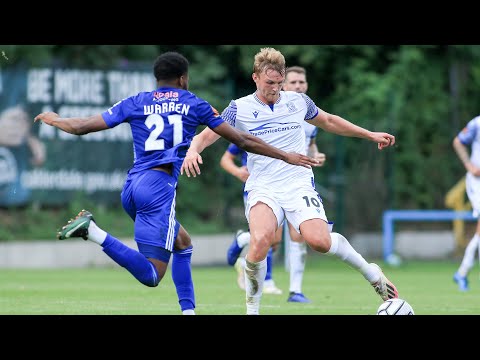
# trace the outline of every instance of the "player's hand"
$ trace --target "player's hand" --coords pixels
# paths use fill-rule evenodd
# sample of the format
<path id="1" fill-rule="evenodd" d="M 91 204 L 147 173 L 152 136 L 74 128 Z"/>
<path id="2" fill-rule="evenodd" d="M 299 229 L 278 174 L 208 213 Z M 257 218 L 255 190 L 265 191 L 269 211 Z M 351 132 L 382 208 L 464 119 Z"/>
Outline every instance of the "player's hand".
<path id="1" fill-rule="evenodd" d="M 310 168 L 313 166 L 317 166 L 318 164 L 318 160 L 302 154 L 292 152 L 287 154 L 286 162 L 293 165 L 304 166 L 302 167 Z"/>
<path id="2" fill-rule="evenodd" d="M 479 177 L 480 175 L 480 168 L 477 167 L 470 162 L 469 161 L 466 165 L 466 168 L 468 172 L 469 172 L 476 177 Z"/>
<path id="3" fill-rule="evenodd" d="M 371 140 L 377 143 L 378 145 L 378 149 L 381 150 L 386 147 L 393 146 L 395 143 L 395 136 L 392 135 L 387 133 L 381 132 L 374 132 L 373 131 Z"/>
<path id="4" fill-rule="evenodd" d="M 323 166 L 326 160 L 326 155 L 323 153 L 318 152 L 314 154 L 313 158 L 318 161 L 318 164 L 315 166 L 319 167 Z"/>
<path id="5" fill-rule="evenodd" d="M 27 141 L 28 144 L 30 148 L 32 154 L 31 163 L 35 166 L 40 166 L 45 162 L 46 158 L 46 147 L 44 143 L 43 143 L 37 138 L 32 135 L 30 135 Z"/>
<path id="6" fill-rule="evenodd" d="M 200 154 L 194 151 L 188 150 L 186 154 L 186 156 L 182 164 L 180 171 L 181 175 L 183 175 L 184 171 L 188 178 L 189 177 L 191 176 L 196 177 L 196 176 L 201 174 L 200 168 L 199 164 L 203 164 L 203 160 Z"/>
<path id="7" fill-rule="evenodd" d="M 249 174 L 248 170 L 246 166 L 242 166 L 238 168 L 238 171 L 235 176 L 241 181 L 245 183 L 247 180 L 249 176 Z"/>
<path id="8" fill-rule="evenodd" d="M 39 114 L 34 118 L 34 122 L 39 121 L 41 121 L 49 125 L 52 125 L 53 123 L 59 116 L 57 113 L 53 112 L 44 112 Z"/>

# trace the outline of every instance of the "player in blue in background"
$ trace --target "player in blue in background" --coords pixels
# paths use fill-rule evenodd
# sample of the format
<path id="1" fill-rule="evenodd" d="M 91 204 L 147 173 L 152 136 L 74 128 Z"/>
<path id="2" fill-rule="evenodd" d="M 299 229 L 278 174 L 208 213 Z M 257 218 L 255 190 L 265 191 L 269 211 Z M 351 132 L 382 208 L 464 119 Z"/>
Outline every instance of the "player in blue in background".
<path id="1" fill-rule="evenodd" d="M 128 271 L 141 283 L 149 287 L 156 287 L 165 274 L 172 254 L 172 278 L 175 285 L 182 314 L 195 315 L 195 299 L 191 268 L 192 245 L 190 236 L 176 218 L 175 205 L 177 182 L 184 157 L 198 126 L 205 125 L 219 135 L 251 152 L 283 160 L 291 164 L 309 167 L 317 164 L 315 160 L 297 153 L 288 153 L 268 145 L 259 138 L 237 130 L 222 119 L 211 105 L 188 90 L 188 59 L 176 52 L 166 52 L 156 59 L 153 70 L 157 83 L 157 89 L 149 92 L 143 92 L 120 101 L 103 113 L 87 117 L 62 118 L 54 112 L 43 112 L 33 119 L 56 127 L 68 133 L 79 135 L 110 129 L 124 122 L 130 123 L 133 140 L 134 162 L 127 175 L 121 197 L 123 208 L 135 222 L 134 235 L 138 251 L 127 246 L 110 234 L 98 227 L 91 212 L 83 210 L 59 230 L 57 238 L 61 240 L 74 237 L 81 237 L 99 244 L 107 255 Z"/>

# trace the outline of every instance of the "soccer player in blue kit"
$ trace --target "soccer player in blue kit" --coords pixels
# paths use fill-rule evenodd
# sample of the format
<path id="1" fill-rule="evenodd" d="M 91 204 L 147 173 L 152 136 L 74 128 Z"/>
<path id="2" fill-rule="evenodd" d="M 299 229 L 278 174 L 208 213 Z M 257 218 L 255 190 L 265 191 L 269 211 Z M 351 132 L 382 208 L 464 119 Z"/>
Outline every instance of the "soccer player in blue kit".
<path id="1" fill-rule="evenodd" d="M 165 274 L 172 254 L 172 278 L 175 285 L 182 314 L 195 315 L 195 299 L 191 268 L 192 245 L 190 236 L 176 218 L 175 205 L 177 182 L 183 160 L 198 126 L 205 125 L 219 135 L 250 152 L 280 159 L 290 164 L 311 168 L 317 161 L 302 154 L 286 152 L 269 145 L 255 136 L 237 130 L 225 121 L 211 105 L 188 90 L 188 74 L 189 62 L 184 56 L 176 52 L 166 52 L 159 56 L 154 63 L 153 72 L 157 82 L 157 89 L 132 96 L 118 102 L 103 113 L 87 117 L 62 118 L 54 112 L 42 112 L 33 121 L 41 121 L 71 134 L 80 135 L 109 129 L 125 122 L 130 123 L 133 140 L 134 162 L 127 175 L 121 195 L 122 205 L 134 222 L 134 238 L 137 244 L 138 251 L 127 246 L 97 225 L 91 212 L 83 210 L 59 230 L 56 237 L 60 240 L 77 237 L 97 243 L 109 257 L 132 274 L 142 284 L 149 287 L 156 287 Z"/>

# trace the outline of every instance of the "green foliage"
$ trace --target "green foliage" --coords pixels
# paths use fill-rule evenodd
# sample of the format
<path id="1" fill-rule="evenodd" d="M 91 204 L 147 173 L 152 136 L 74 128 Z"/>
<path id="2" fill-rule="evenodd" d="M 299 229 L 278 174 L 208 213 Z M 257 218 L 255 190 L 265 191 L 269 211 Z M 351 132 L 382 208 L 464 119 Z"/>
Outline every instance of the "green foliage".
<path id="1" fill-rule="evenodd" d="M 185 54 L 191 62 L 190 88 L 222 112 L 230 100 L 253 92 L 256 88 L 251 78 L 254 54 L 262 47 L 272 46 L 282 51 L 287 60 L 287 66 L 302 65 L 307 69 L 310 97 L 325 111 L 339 115 L 354 123 L 371 130 L 392 132 L 397 138 L 396 147 L 378 151 L 375 144 L 359 139 L 345 138 L 339 141 L 337 136 L 320 131 L 317 142 L 320 150 L 327 154 L 327 163 L 318 172 L 322 185 L 336 195 L 327 212 L 329 217 L 344 218 L 349 231 L 368 230 L 380 230 L 382 212 L 387 208 L 444 208 L 444 195 L 466 172 L 452 149 L 452 140 L 465 124 L 480 112 L 480 45 L 101 45 L 1 45 L 6 57 L 0 58 L 0 67 L 22 62 L 36 67 L 53 61 L 74 66 L 97 66 L 102 68 L 128 61 L 150 66 L 160 51 L 177 50 Z M 216 229 L 236 227 L 240 221 L 233 220 L 229 209 L 232 205 L 236 211 L 242 208 L 241 185 L 234 189 L 218 163 L 228 143 L 220 141 L 204 152 L 203 174 L 197 179 L 180 178 L 177 210 L 185 225 L 214 223 Z M 2 238 L 7 237 L 8 226 L 1 226 Z"/>

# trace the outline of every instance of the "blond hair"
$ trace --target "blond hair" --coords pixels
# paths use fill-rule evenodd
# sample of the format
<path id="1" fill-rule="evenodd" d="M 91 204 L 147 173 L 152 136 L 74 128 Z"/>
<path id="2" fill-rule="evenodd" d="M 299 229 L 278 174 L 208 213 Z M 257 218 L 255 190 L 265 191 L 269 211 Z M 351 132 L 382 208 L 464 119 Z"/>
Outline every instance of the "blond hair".
<path id="1" fill-rule="evenodd" d="M 254 56 L 253 72 L 258 75 L 267 70 L 274 70 L 285 76 L 286 66 L 285 58 L 281 52 L 271 47 L 266 47 L 268 48 L 263 48 Z"/>

